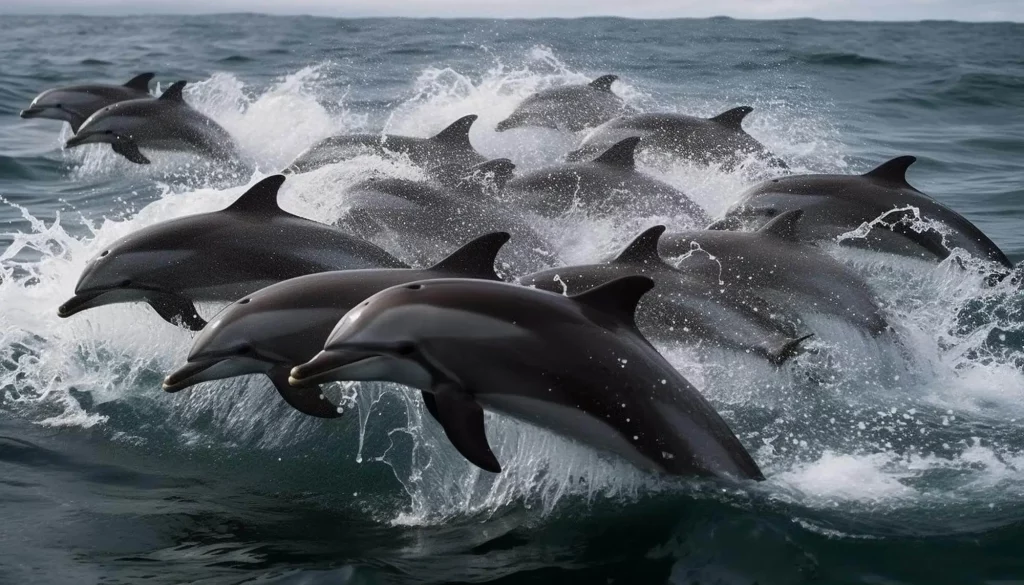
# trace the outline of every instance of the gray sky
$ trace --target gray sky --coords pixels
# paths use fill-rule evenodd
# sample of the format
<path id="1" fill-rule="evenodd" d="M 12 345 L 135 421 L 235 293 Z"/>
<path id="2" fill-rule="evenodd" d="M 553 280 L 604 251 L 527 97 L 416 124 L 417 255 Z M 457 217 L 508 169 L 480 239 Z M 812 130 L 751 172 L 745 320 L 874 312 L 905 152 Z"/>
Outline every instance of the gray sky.
<path id="1" fill-rule="evenodd" d="M 732 16 L 738 18 L 782 18 L 809 17 L 825 19 L 898 20 L 945 19 L 974 21 L 1008 21 L 1024 22 L 1024 0 L 0 0 L 0 13 L 57 13 L 102 14 L 257 12 L 277 14 L 308 14 L 334 16 L 399 16 L 564 17 L 598 15 L 609 15 L 645 18 Z"/>

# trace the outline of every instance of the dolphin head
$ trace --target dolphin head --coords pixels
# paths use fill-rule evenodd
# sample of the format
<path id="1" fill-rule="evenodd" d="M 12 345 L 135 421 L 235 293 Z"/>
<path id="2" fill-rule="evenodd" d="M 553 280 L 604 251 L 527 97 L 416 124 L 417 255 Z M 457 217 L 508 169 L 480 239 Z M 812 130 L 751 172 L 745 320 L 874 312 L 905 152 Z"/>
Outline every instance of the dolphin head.
<path id="1" fill-rule="evenodd" d="M 69 88 L 54 88 L 46 91 L 38 95 L 25 110 L 21 111 L 20 116 L 27 119 L 34 118 L 53 119 L 70 122 L 73 130 L 77 131 L 80 125 L 93 113 L 102 107 L 106 102 L 100 97 L 83 89 Z"/>
<path id="2" fill-rule="evenodd" d="M 152 120 L 145 117 L 145 108 L 153 110 L 157 100 L 144 100 L 148 103 L 137 104 L 143 100 L 131 100 L 111 105 L 103 108 L 88 117 L 74 135 L 65 144 L 65 149 L 92 143 L 104 143 L 115 144 L 119 142 L 129 142 L 137 140 L 145 135 L 147 131 L 153 124 Z"/>
<path id="3" fill-rule="evenodd" d="M 75 295 L 58 308 L 58 315 L 65 318 L 88 309 L 105 305 L 145 300 L 150 296 L 162 293 L 171 293 L 178 287 L 166 269 L 187 260 L 188 252 L 182 251 L 153 249 L 148 246 L 141 246 L 134 242 L 136 232 L 115 243 L 90 260 L 79 279 L 75 289 Z"/>

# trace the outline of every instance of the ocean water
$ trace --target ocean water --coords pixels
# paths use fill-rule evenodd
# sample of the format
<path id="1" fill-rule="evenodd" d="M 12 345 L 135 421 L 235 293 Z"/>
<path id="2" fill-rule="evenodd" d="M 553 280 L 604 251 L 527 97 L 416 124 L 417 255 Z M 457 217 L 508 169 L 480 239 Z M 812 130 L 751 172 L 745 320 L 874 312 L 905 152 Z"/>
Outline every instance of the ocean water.
<path id="1" fill-rule="evenodd" d="M 579 138 L 542 129 L 496 134 L 493 126 L 534 90 L 617 73 L 615 91 L 639 110 L 711 115 L 741 104 L 756 108 L 744 125 L 798 172 L 863 172 L 895 155 L 916 154 L 909 181 L 974 221 L 1017 263 L 1024 251 L 1024 24 L 693 20 L 353 20 L 228 15 L 208 17 L 2 17 L 0 26 L 0 583 L 363 583 L 528 582 L 739 584 L 843 583 L 1002 584 L 1024 581 L 1024 295 L 1010 279 L 991 287 L 954 258 L 937 265 L 860 252 L 831 251 L 867 278 L 903 342 L 881 343 L 834 323 L 818 323 L 811 351 L 776 369 L 746 355 L 663 346 L 664 354 L 717 406 L 769 478 L 757 485 L 657 479 L 529 426 L 490 416 L 487 430 L 506 471 L 496 477 L 475 470 L 453 452 L 413 395 L 391 386 L 363 384 L 343 419 L 324 422 L 290 412 L 261 378 L 242 378 L 169 396 L 160 389 L 161 377 L 184 361 L 192 335 L 163 322 L 144 306 L 103 307 L 63 320 L 55 315 L 87 261 L 113 239 L 156 221 L 221 208 L 257 179 L 277 171 L 312 142 L 335 133 L 381 130 L 426 137 L 465 113 L 480 115 L 470 138 L 484 155 L 511 157 L 522 170 L 540 167 L 572 149 Z M 248 167 L 228 168 L 178 155 L 154 155 L 154 165 L 136 167 L 99 146 L 61 151 L 68 129 L 53 121 L 18 119 L 18 112 L 44 88 L 82 82 L 122 82 L 141 71 L 154 71 L 162 86 L 187 78 L 186 99 L 235 135 Z M 379 171 L 415 179 L 420 171 L 399 163 L 364 157 L 289 179 L 282 192 L 284 208 L 327 223 L 340 217 L 344 186 Z M 753 163 L 736 172 L 677 163 L 644 168 L 683 189 L 714 215 L 723 212 L 747 186 L 770 175 Z M 540 226 L 571 262 L 595 259 L 623 245 L 640 225 L 612 220 Z"/>

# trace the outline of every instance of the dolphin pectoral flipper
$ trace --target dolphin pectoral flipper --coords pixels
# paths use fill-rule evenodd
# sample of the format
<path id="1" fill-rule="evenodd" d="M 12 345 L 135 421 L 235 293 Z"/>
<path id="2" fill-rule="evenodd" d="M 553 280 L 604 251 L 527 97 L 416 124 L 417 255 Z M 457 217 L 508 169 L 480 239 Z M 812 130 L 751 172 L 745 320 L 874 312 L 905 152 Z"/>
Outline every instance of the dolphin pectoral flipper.
<path id="1" fill-rule="evenodd" d="M 802 342 L 813 336 L 815 334 L 809 334 L 798 338 L 790 339 L 778 347 L 770 348 L 766 351 L 766 356 L 773 365 L 780 366 L 790 358 L 796 356 L 800 351 Z"/>
<path id="2" fill-rule="evenodd" d="M 434 386 L 433 393 L 437 420 L 442 426 L 450 442 L 466 459 L 481 469 L 494 473 L 501 472 L 501 467 L 487 441 L 484 428 L 483 410 L 463 389 L 452 383 L 443 382 Z"/>
<path id="3" fill-rule="evenodd" d="M 180 325 L 192 331 L 201 331 L 208 323 L 200 317 L 193 303 L 186 299 L 172 295 L 161 295 L 147 300 L 150 305 L 166 322 L 176 325 Z"/>
<path id="4" fill-rule="evenodd" d="M 891 215 L 887 217 L 896 219 L 889 226 L 892 231 L 905 237 L 941 260 L 947 258 L 951 252 L 944 244 L 942 234 L 933 229 L 924 229 L 920 231 L 912 225 L 912 221 L 915 217 L 912 211 L 904 211 L 895 216 Z"/>
<path id="5" fill-rule="evenodd" d="M 309 388 L 296 388 L 288 383 L 289 368 L 274 367 L 266 374 L 285 402 L 303 414 L 323 419 L 337 418 L 341 416 L 336 406 L 324 397 L 319 387 Z"/>
<path id="6" fill-rule="evenodd" d="M 112 148 L 114 152 L 123 156 L 131 162 L 138 164 L 150 164 L 151 161 L 141 153 L 136 143 L 131 141 L 121 140 L 111 143 Z"/>

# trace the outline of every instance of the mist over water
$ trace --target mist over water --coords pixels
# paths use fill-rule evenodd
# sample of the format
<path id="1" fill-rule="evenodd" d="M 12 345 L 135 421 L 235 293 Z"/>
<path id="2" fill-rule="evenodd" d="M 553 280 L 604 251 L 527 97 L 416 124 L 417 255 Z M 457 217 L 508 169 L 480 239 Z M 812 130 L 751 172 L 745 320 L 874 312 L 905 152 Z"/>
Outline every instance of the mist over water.
<path id="1" fill-rule="evenodd" d="M 577 580 L 695 583 L 979 583 L 1021 578 L 1024 572 L 1024 294 L 1010 278 L 990 287 L 978 262 L 958 254 L 938 264 L 835 247 L 827 251 L 869 281 L 895 332 L 877 339 L 824 316 L 810 316 L 808 350 L 779 369 L 752 355 L 712 348 L 659 345 L 668 360 L 710 399 L 766 473 L 757 485 L 659 479 L 530 426 L 488 414 L 486 432 L 505 471 L 494 477 L 464 462 L 425 413 L 418 394 L 384 383 L 340 386 L 346 416 L 331 422 L 292 412 L 263 377 L 236 378 L 169 395 L 160 389 L 161 378 L 184 362 L 193 335 L 166 323 L 145 305 L 109 305 L 60 320 L 55 309 L 71 295 L 85 263 L 119 237 L 162 220 L 224 208 L 257 180 L 282 169 L 307 147 L 326 136 L 360 131 L 430 136 L 465 114 L 477 114 L 470 141 L 486 157 L 511 157 L 520 173 L 558 162 L 582 138 L 543 129 L 492 130 L 523 98 L 540 89 L 617 73 L 614 91 L 638 110 L 711 116 L 741 104 L 755 107 L 743 126 L 798 172 L 862 173 L 897 154 L 917 155 L 909 183 L 956 209 L 985 231 L 1015 262 L 1024 258 L 1021 170 L 1024 122 L 1008 114 L 1024 107 L 1024 54 L 1018 49 L 1022 25 L 695 21 L 408 21 L 221 16 L 105 19 L 21 17 L 0 21 L 0 198 L 0 493 L 6 520 L 0 531 L 0 580 L 38 581 L 335 583 Z M 101 145 L 61 151 L 69 130 L 52 121 L 17 119 L 17 112 L 48 86 L 91 81 L 120 82 L 151 69 L 162 85 L 188 78 L 185 99 L 234 135 L 244 161 L 231 166 L 157 152 L 149 166 L 133 165 Z M 405 162 L 364 156 L 287 179 L 281 193 L 283 209 L 326 224 L 345 220 L 344 188 L 372 176 L 423 179 L 422 171 Z M 568 263 L 592 263 L 614 252 L 646 226 L 689 229 L 684 217 L 623 216 L 600 220 L 580 216 L 531 222 Z M 715 217 L 750 186 L 775 172 L 752 160 L 735 171 L 642 158 L 641 169 L 685 192 Z M 377 244 L 402 257 L 401 234 L 384 234 Z M 220 307 L 200 306 L 208 318 Z"/>

